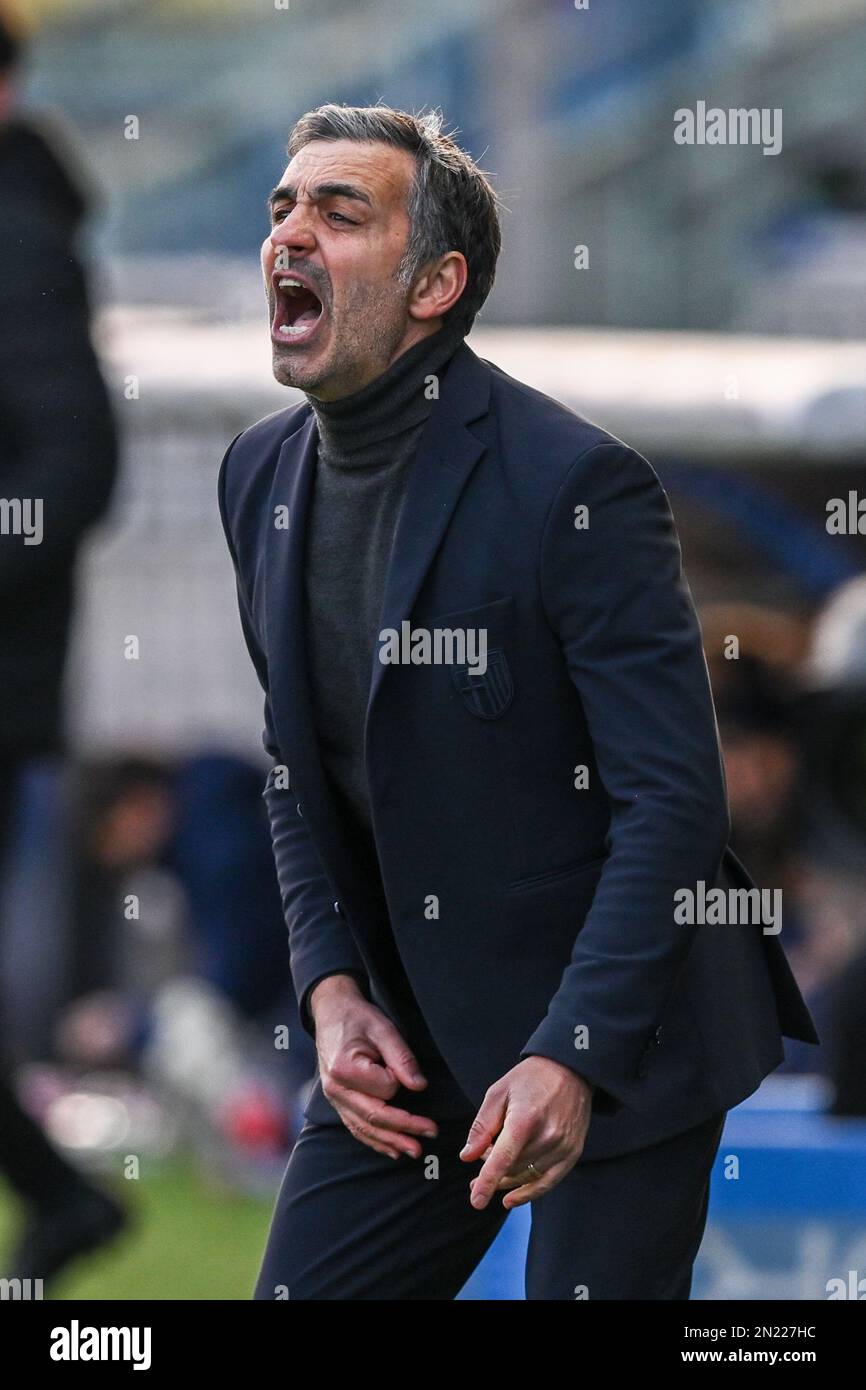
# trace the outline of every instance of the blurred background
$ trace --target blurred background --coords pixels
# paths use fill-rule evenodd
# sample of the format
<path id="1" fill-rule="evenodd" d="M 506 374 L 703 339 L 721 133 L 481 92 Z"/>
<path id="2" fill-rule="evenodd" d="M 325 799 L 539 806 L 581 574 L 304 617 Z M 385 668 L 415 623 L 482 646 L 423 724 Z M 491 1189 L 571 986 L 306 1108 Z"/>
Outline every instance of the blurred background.
<path id="1" fill-rule="evenodd" d="M 0 1041 L 9 1132 L 44 1137 L 43 1188 L 0 1147 L 0 1231 L 10 1272 L 56 1266 L 52 1297 L 248 1298 L 314 1058 L 296 1016 L 262 794 L 261 693 L 243 646 L 214 487 L 221 456 L 240 429 L 295 397 L 274 383 L 258 260 L 267 194 L 284 167 L 287 132 L 301 113 L 323 101 L 440 107 L 459 140 L 491 175 L 507 207 L 497 284 L 469 340 L 477 353 L 625 438 L 653 461 L 670 496 L 702 625 L 725 754 L 735 847 L 761 886 L 784 889 L 783 940 L 824 1042 L 819 1049 L 787 1042 L 787 1064 L 728 1119 L 694 1291 L 696 1298 L 825 1299 L 828 1279 L 866 1278 L 866 523 L 857 526 L 866 432 L 866 0 L 589 0 L 439 0 L 368 0 L 0 0 L 11 41 L 0 48 L 0 297 L 11 330 L 0 353 L 0 475 L 4 496 L 45 496 L 69 522 L 63 545 L 33 547 L 23 572 L 0 569 L 1 784 Z M 703 100 L 710 106 L 782 109 L 783 147 L 676 145 L 673 112 Z M 528 1211 L 515 1211 L 464 1296 L 520 1299 Z M 67 1230 L 44 1195 L 61 1183 L 78 1201 Z M 842 498 L 853 519 L 840 535 L 827 530 L 829 502 Z"/>

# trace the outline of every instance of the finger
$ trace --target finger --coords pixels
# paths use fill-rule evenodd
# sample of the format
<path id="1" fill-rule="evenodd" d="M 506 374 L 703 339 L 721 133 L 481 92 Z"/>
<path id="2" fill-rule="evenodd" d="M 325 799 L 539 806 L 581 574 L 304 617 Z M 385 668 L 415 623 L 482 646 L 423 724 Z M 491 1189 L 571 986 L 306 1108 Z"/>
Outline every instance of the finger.
<path id="1" fill-rule="evenodd" d="M 501 1130 L 507 1107 L 507 1093 L 506 1089 L 498 1090 L 494 1086 L 487 1094 L 469 1130 L 466 1143 L 458 1156 L 466 1163 L 482 1157 L 487 1157 Z"/>
<path id="2" fill-rule="evenodd" d="M 533 1122 L 533 1115 L 525 1115 L 522 1132 L 531 1136 L 535 1132 L 534 1137 L 524 1137 L 518 1160 L 513 1167 L 503 1174 L 504 1179 L 524 1176 L 526 1170 L 531 1163 L 540 1171 L 546 1171 L 556 1163 L 566 1160 L 571 1155 L 576 1162 L 574 1143 L 564 1136 L 546 1138 L 543 1131 L 538 1133 L 540 1126 Z M 516 1123 L 518 1116 L 512 1111 L 512 1124 Z M 503 1136 L 508 1128 L 508 1119 L 502 1132 Z M 480 1171 L 472 1181 L 477 1181 Z M 490 1151 L 484 1154 L 485 1161 Z"/>
<path id="3" fill-rule="evenodd" d="M 508 1210 L 538 1199 L 554 1188 L 570 1170 L 573 1165 L 571 1161 L 556 1163 L 552 1168 L 545 1171 L 541 1179 L 526 1183 L 507 1193 L 502 1200 L 502 1205 Z"/>
<path id="4" fill-rule="evenodd" d="M 540 1176 L 547 1173 L 551 1165 L 548 1163 L 544 1169 L 540 1164 L 536 1164 L 536 1176 L 526 1171 L 526 1164 L 518 1173 L 505 1175 L 496 1185 L 496 1191 L 509 1191 L 540 1180 Z M 470 1190 L 473 1190 L 477 1180 L 477 1176 L 470 1181 Z"/>
<path id="5" fill-rule="evenodd" d="M 345 1104 L 351 1108 L 362 1123 L 371 1128 L 434 1139 L 438 1133 L 438 1128 L 433 1120 L 423 1116 L 414 1115 L 400 1108 L 392 1106 L 360 1093 L 355 1093 L 346 1098 Z"/>
<path id="6" fill-rule="evenodd" d="M 533 1180 L 532 1175 L 524 1172 L 517 1176 L 506 1175 L 498 1182 L 496 1191 L 506 1191 L 516 1189 Z M 473 1186 L 475 1178 L 469 1186 Z"/>
<path id="7" fill-rule="evenodd" d="M 383 1018 L 370 1029 L 370 1038 L 380 1050 L 384 1063 L 399 1083 L 408 1088 L 418 1090 L 427 1087 L 427 1082 L 413 1053 L 397 1029 L 387 1020 Z"/>
<path id="8" fill-rule="evenodd" d="M 525 1164 L 522 1156 L 532 1133 L 532 1121 L 512 1121 L 507 1114 L 502 1130 L 480 1172 L 472 1182 L 470 1200 L 473 1207 L 480 1209 L 485 1208 L 501 1180 L 508 1172 L 518 1172 Z"/>
<path id="9" fill-rule="evenodd" d="M 537 1151 L 526 1149 L 521 1156 L 521 1166 L 505 1174 L 497 1186 L 497 1190 L 509 1190 L 529 1182 L 538 1180 L 539 1175 L 546 1173 L 555 1163 L 566 1158 L 569 1151 L 564 1145 Z M 536 1174 L 534 1179 L 532 1172 L 527 1171 L 530 1163 L 535 1166 Z M 477 1175 L 469 1186 L 477 1180 Z"/>
<path id="10" fill-rule="evenodd" d="M 368 1097 L 357 1095 L 347 1098 L 345 1107 L 356 1125 L 363 1129 L 365 1133 L 374 1135 L 378 1141 L 394 1148 L 412 1158 L 420 1158 L 424 1152 L 423 1143 L 419 1141 L 418 1135 L 422 1135 L 422 1140 L 432 1140 L 436 1135 L 436 1129 L 433 1121 L 404 1112 L 396 1111 L 384 1104 L 380 1107 Z M 403 1114 L 410 1127 L 408 1132 L 392 1117 L 396 1114 Z"/>
<path id="11" fill-rule="evenodd" d="M 344 1124 L 348 1131 L 360 1142 L 376 1151 L 384 1154 L 394 1160 L 401 1156 L 401 1152 L 391 1144 L 387 1144 L 377 1138 L 372 1132 L 368 1132 L 365 1128 L 352 1118 L 341 1116 Z"/>
<path id="12" fill-rule="evenodd" d="M 391 1135 L 365 1123 L 353 1112 L 340 1113 L 344 1123 L 356 1139 L 381 1152 L 387 1152 L 392 1157 L 406 1156 L 414 1158 L 419 1157 L 417 1141 L 395 1134 Z"/>
<path id="13" fill-rule="evenodd" d="M 331 1069 L 329 1078 L 332 1086 L 337 1086 L 345 1092 L 357 1091 L 369 1096 L 374 1096 L 383 1101 L 389 1100 L 396 1092 L 399 1087 L 399 1083 L 391 1070 L 385 1066 L 379 1058 L 370 1056 L 368 1053 L 354 1050 L 341 1058 Z"/>

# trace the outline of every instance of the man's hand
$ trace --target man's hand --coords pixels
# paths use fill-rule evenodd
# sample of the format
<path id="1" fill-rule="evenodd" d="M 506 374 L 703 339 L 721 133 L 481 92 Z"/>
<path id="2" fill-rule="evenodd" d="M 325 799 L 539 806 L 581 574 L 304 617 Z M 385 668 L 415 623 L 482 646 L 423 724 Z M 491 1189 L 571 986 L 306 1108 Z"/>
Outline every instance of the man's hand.
<path id="1" fill-rule="evenodd" d="M 507 1190 L 502 1205 L 509 1209 L 533 1200 L 550 1191 L 572 1169 L 582 1152 L 591 1116 L 592 1086 L 569 1068 L 544 1056 L 528 1056 L 488 1089 L 460 1156 L 467 1163 L 484 1157 L 483 1167 L 470 1184 L 472 1206 L 479 1209 L 486 1207 L 496 1190 Z M 525 1171 L 528 1163 L 534 1164 L 538 1177 Z"/>
<path id="2" fill-rule="evenodd" d="M 314 1022 L 320 1075 L 324 1094 L 352 1134 L 368 1146 L 395 1159 L 404 1154 L 416 1158 L 421 1156 L 423 1148 L 411 1135 L 437 1136 L 437 1127 L 433 1121 L 386 1104 L 401 1086 L 420 1091 L 428 1085 L 411 1050 L 387 1016 L 364 998 L 355 980 L 346 974 L 326 977 L 312 990 L 309 1003 Z"/>

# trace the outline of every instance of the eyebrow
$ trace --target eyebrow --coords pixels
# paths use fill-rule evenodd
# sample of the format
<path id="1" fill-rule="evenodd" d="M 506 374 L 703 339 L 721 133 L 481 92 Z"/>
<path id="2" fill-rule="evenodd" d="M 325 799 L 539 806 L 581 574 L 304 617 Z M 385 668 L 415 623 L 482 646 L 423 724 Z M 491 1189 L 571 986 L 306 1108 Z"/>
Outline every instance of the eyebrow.
<path id="1" fill-rule="evenodd" d="M 328 181 L 318 184 L 312 191 L 313 200 L 317 201 L 323 198 L 339 196 L 363 203 L 369 207 L 373 206 L 370 196 L 360 187 L 347 183 L 336 181 Z M 296 201 L 296 189 L 294 185 L 281 185 L 273 189 L 265 204 L 270 211 L 280 201 Z"/>

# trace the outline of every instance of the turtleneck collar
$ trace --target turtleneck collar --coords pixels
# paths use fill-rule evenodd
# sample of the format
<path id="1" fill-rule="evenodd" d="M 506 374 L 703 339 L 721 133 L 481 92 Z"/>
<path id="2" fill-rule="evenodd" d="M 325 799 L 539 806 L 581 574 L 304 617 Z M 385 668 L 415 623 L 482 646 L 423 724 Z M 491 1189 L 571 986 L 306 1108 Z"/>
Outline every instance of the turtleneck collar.
<path id="1" fill-rule="evenodd" d="M 316 416 L 319 435 L 319 458 L 327 464 L 339 468 L 363 467 L 383 462 L 383 447 L 389 459 L 398 457 L 430 412 L 433 402 L 426 394 L 426 378 L 441 371 L 465 339 L 462 331 L 446 323 L 443 327 L 413 345 L 397 357 L 383 373 L 358 391 L 334 401 L 325 402 L 305 393 Z"/>

